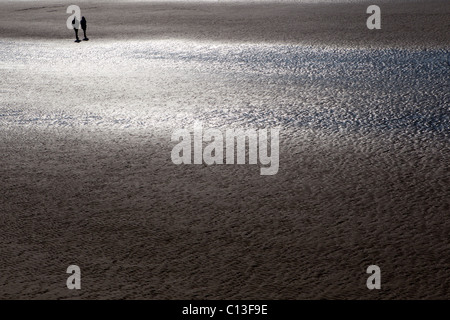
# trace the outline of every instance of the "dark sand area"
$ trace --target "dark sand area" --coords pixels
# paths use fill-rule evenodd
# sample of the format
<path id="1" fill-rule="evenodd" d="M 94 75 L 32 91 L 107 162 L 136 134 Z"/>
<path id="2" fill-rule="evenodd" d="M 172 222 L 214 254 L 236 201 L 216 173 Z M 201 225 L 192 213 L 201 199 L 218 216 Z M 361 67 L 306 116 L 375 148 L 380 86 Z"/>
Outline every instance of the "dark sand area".
<path id="1" fill-rule="evenodd" d="M 2 254 L 0 284 L 0 296 L 4 299 L 362 299 L 444 299 L 449 297 L 448 256 L 448 180 L 442 161 L 449 158 L 445 144 L 439 147 L 443 152 L 416 151 L 400 139 L 367 137 L 357 142 L 349 135 L 338 135 L 336 145 L 329 145 L 314 133 L 306 133 L 295 143 L 283 141 L 280 173 L 275 176 L 260 177 L 256 166 L 174 166 L 170 160 L 170 142 L 150 135 L 148 131 L 112 133 L 106 136 L 87 131 L 77 137 L 61 132 L 27 130 L 26 134 L 12 133 L 1 139 L 3 169 L 1 190 Z M 65 268 L 72 263 L 82 267 L 82 290 L 67 290 Z M 368 290 L 365 283 L 367 266 L 375 263 L 382 268 L 382 290 Z"/>
<path id="2" fill-rule="evenodd" d="M 359 46 L 408 46 L 423 47 L 436 46 L 441 47 L 450 45 L 450 18 L 450 1 L 433 0 L 429 1 L 378 2 L 381 8 L 382 18 L 382 30 L 368 30 L 366 26 L 366 8 L 370 3 L 219 3 L 142 2 L 132 3 L 84 2 L 77 3 L 88 20 L 89 35 L 93 39 L 118 39 L 116 40 L 183 38 L 203 40 L 261 42 L 280 42 Z M 65 8 L 73 2 L 40 2 L 12 2 L 0 3 L 0 36 L 6 38 L 25 38 L 62 39 L 74 36 L 64 25 L 68 15 Z"/>

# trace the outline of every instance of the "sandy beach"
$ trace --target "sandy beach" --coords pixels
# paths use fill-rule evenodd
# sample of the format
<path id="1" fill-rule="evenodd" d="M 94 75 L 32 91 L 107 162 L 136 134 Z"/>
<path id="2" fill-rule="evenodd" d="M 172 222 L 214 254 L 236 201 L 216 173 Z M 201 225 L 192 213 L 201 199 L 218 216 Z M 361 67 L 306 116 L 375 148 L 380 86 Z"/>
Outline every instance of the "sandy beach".
<path id="1" fill-rule="evenodd" d="M 371 1 L 342 2 L 338 1 L 297 3 L 264 1 L 260 2 L 233 1 L 229 2 L 184 2 L 180 1 L 168 2 L 126 2 L 106 1 L 81 1 L 77 2 L 82 9 L 82 14 L 89 17 L 90 35 L 98 40 L 103 39 L 125 40 L 140 39 L 187 39 L 226 42 L 253 42 L 296 43 L 322 45 L 377 47 L 381 46 L 398 47 L 448 47 L 450 42 L 449 27 L 450 4 L 446 1 L 381 1 L 382 9 L 382 29 L 374 33 L 366 28 L 366 10 Z M 1 2 L 0 25 L 2 37 L 51 40 L 64 39 L 71 35 L 61 25 L 68 17 L 65 10 L 73 2 L 65 1 L 14 2 Z"/>
<path id="2" fill-rule="evenodd" d="M 0 2 L 0 299 L 437 299 L 450 299 L 450 228 L 450 118 L 449 1 L 381 2 L 383 28 L 372 32 L 365 27 L 367 3 L 282 3 L 78 2 L 87 19 L 89 40 L 74 44 L 74 32 L 65 28 L 67 1 L 11 2 Z M 259 165 L 175 165 L 171 158 L 173 131 L 182 128 L 193 129 L 194 122 L 202 122 L 205 128 L 280 128 L 280 166 L 277 175 L 261 176 Z M 82 269 L 82 290 L 68 290 L 66 268 L 74 263 Z M 382 290 L 368 290 L 366 267 L 373 264 L 381 266 Z"/>

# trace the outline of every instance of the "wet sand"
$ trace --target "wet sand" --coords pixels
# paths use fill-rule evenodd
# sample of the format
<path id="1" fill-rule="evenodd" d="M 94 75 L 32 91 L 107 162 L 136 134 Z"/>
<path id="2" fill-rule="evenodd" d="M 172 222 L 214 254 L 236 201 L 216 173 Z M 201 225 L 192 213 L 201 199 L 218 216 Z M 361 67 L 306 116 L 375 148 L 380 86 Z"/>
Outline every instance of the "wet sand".
<path id="1" fill-rule="evenodd" d="M 38 3 L 0 3 L 0 272 L 0 299 L 449 299 L 450 202 L 448 95 L 448 2 L 425 2 L 383 5 L 383 31 L 374 34 L 365 28 L 364 4 L 149 4 L 88 4 L 80 6 L 89 23 L 89 42 L 73 43 L 73 32 L 65 28 L 65 5 Z M 191 128 L 194 120 L 219 129 L 280 126 L 280 170 L 275 176 L 261 176 L 256 165 L 174 165 L 169 155 L 175 143 L 169 140 L 174 128 Z M 82 269 L 82 290 L 67 290 L 65 269 L 73 263 Z M 366 267 L 372 264 L 381 266 L 382 291 L 366 289 Z M 373 49 L 338 49 L 333 47 L 368 47 Z"/>
<path id="2" fill-rule="evenodd" d="M 450 5 L 448 1 L 379 1 L 382 11 L 382 30 L 368 30 L 366 24 L 368 3 L 240 3 L 236 2 L 224 3 L 139 2 L 135 3 L 79 2 L 82 12 L 88 19 L 89 35 L 94 39 L 114 39 L 118 40 L 141 39 L 186 39 L 249 42 L 272 42 L 337 45 L 373 47 L 382 46 L 398 47 L 405 46 L 415 47 L 446 46 L 450 45 L 449 24 Z M 39 3 L 27 2 L 12 2 L 0 3 L 0 28 L 2 37 L 36 39 L 63 39 L 74 36 L 64 25 L 68 15 L 65 10 L 72 2 L 55 1 L 51 2 L 40 1 Z"/>

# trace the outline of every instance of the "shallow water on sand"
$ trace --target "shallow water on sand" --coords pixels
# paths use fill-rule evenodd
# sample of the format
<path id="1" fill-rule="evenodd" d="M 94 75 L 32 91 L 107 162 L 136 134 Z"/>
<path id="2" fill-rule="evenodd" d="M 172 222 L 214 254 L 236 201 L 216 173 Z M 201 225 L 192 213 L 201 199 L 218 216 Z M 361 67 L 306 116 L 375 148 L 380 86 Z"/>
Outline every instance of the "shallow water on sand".
<path id="1" fill-rule="evenodd" d="M 174 41 L 90 42 L 77 43 L 6 41 L 0 42 L 1 95 L 0 124 L 3 129 L 19 126 L 71 127 L 90 126 L 101 128 L 165 127 L 170 128 L 186 126 L 199 119 L 211 126 L 244 126 L 267 127 L 280 126 L 287 129 L 310 128 L 334 132 L 342 130 L 357 133 L 390 131 L 411 137 L 422 134 L 446 139 L 450 131 L 450 56 L 447 50 L 362 49 L 263 44 L 225 44 L 210 42 Z"/>

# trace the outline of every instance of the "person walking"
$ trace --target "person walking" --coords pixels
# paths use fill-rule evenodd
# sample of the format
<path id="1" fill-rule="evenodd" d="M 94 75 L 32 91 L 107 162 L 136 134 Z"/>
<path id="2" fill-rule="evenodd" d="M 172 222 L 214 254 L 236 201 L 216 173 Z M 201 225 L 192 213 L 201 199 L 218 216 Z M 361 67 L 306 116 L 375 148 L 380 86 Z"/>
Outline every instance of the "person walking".
<path id="1" fill-rule="evenodd" d="M 84 16 L 83 16 L 81 20 L 81 28 L 83 29 L 84 35 L 84 39 L 82 39 L 86 41 L 89 40 L 86 35 L 87 23 L 87 22 Z"/>
<path id="2" fill-rule="evenodd" d="M 76 42 L 80 42 L 80 40 L 78 36 L 78 30 L 79 24 L 77 18 L 74 18 L 72 22 L 72 25 L 75 31 L 76 39 L 75 43 Z"/>

